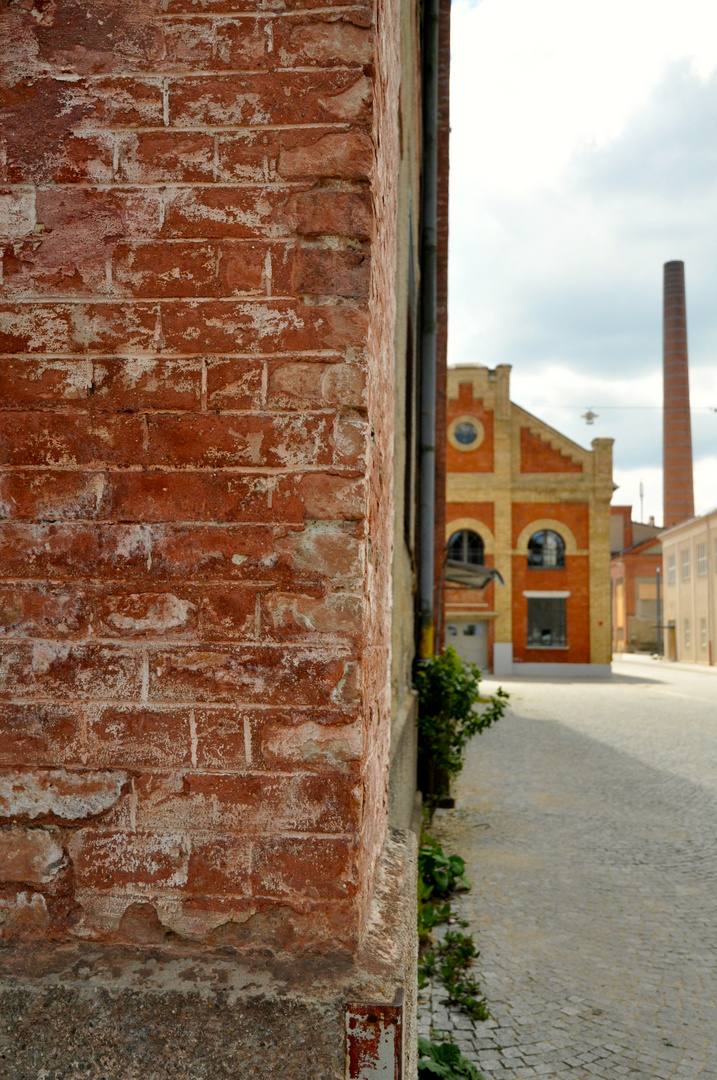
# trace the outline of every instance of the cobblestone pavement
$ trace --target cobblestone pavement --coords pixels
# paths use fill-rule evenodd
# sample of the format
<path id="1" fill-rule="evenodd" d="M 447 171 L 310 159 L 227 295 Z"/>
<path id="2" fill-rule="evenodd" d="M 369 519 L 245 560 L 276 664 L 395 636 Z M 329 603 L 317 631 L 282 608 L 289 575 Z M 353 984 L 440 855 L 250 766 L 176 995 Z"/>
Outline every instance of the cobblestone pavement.
<path id="1" fill-rule="evenodd" d="M 441 1004 L 445 994 L 438 985 L 421 995 L 419 1028 L 423 1033 L 448 1031 L 488 1080 L 541 1077 L 551 1080 L 625 1077 L 631 1080 L 704 1077 L 717 1080 L 717 677 L 622 663 L 611 681 L 502 680 L 511 695 L 511 712 L 498 726 L 474 740 L 456 791 L 457 809 L 437 812 L 433 831 L 447 850 L 464 855 L 473 889 L 460 900 L 460 914 L 469 920 L 481 953 L 477 969 L 492 1017 L 478 1024 Z"/>

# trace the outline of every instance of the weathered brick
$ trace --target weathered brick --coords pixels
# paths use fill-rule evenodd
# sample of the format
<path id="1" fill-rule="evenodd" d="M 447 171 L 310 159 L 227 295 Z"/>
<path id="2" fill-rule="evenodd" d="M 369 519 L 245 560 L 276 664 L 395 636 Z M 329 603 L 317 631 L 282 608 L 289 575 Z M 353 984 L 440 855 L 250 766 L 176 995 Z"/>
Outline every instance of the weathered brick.
<path id="1" fill-rule="evenodd" d="M 307 144 L 283 147 L 279 155 L 277 169 L 280 177 L 293 180 L 319 177 L 341 179 L 369 179 L 374 161 L 374 150 L 371 138 L 364 133 L 345 132 L 324 134 Z"/>
<path id="2" fill-rule="evenodd" d="M 189 701 L 245 704 L 270 702 L 278 706 L 292 704 L 352 708 L 358 704 L 358 692 L 355 682 L 355 662 L 336 655 L 336 650 L 274 649 L 265 646 L 211 647 L 200 648 L 177 645 L 171 649 L 160 649 L 152 656 L 149 668 L 149 696 L 151 701 Z"/>
<path id="3" fill-rule="evenodd" d="M 0 193 L 0 238 L 13 241 L 34 233 L 36 218 L 36 210 L 35 206 L 36 194 L 34 189 L 25 187 L 18 187 L 7 192 Z"/>
<path id="4" fill-rule="evenodd" d="M 160 241 L 141 244 L 119 244 L 115 249 L 112 260 L 113 291 L 140 297 L 161 297 L 212 296 L 216 294 L 218 286 L 217 272 L 217 250 L 211 243 L 193 243 Z"/>
<path id="5" fill-rule="evenodd" d="M 228 301 L 178 301 L 162 306 L 162 329 L 166 351 L 180 353 L 274 352 L 284 350 L 324 349 L 343 350 L 364 344 L 367 319 L 366 309 L 348 305 L 307 305 L 284 300 L 262 302 L 254 300 Z"/>
<path id="6" fill-rule="evenodd" d="M 142 662 L 139 654 L 131 650 L 100 645 L 78 645 L 67 642 L 39 641 L 31 645 L 4 643 L 0 646 L 0 700 L 26 699 L 40 696 L 57 700 L 81 700 L 125 698 L 139 700 L 142 683 Z"/>
<path id="7" fill-rule="evenodd" d="M 93 379 L 92 361 L 86 360 L 52 360 L 44 358 L 27 359 L 16 359 L 7 357 L 0 362 L 0 402 L 12 405 L 16 408 L 66 404 L 72 402 L 86 402 L 91 392 Z"/>
<path id="8" fill-rule="evenodd" d="M 251 894 L 251 881 L 252 867 L 251 862 L 252 846 L 250 841 L 236 835 L 192 834 L 187 891 L 206 897 L 225 894 L 242 896 Z"/>
<path id="9" fill-rule="evenodd" d="M 25 471 L 21 470 L 0 474 L 0 499 L 6 519 L 33 521 L 79 520 L 99 517 L 105 488 L 105 477 L 100 473 L 73 471 L 53 471 L 47 470 Z"/>
<path id="10" fill-rule="evenodd" d="M 48 159 L 37 161 L 29 150 L 30 133 L 21 131 L 22 118 L 11 108 L 3 110 L 6 125 L 8 150 L 0 164 L 0 183 L 26 183 L 30 181 L 41 182 L 51 177 L 57 184 L 92 183 L 110 184 L 114 179 L 113 160 L 113 137 L 111 133 L 71 131 L 65 132 L 63 138 L 56 143 Z"/>
<path id="11" fill-rule="evenodd" d="M 88 577 L 123 581 L 129 577 L 143 576 L 147 572 L 151 554 L 151 536 L 147 526 L 125 524 L 105 526 L 74 524 L 34 524 L 0 522 L 0 556 L 4 572 L 9 578 L 48 579 L 71 581 Z"/>
<path id="12" fill-rule="evenodd" d="M 9 585 L 0 583 L 0 633 L 3 638 L 20 637 L 68 637 L 85 636 L 90 628 L 91 620 L 85 593 L 72 588 L 45 584 L 31 585 L 16 583 Z"/>
<path id="13" fill-rule="evenodd" d="M 230 296 L 244 293 L 248 294 L 267 293 L 266 264 L 269 251 L 265 246 L 250 242 L 246 243 L 221 244 L 217 254 L 217 291 L 219 295 Z"/>
<path id="14" fill-rule="evenodd" d="M 201 408 L 202 366 L 202 357 L 169 359 L 155 357 L 95 359 L 92 365 L 92 405 L 104 410 L 174 409 L 191 411 Z"/>
<path id="15" fill-rule="evenodd" d="M 253 710 L 222 706 L 209 708 L 198 706 L 193 711 L 197 739 L 196 748 L 197 765 L 202 769 L 239 770 L 244 771 L 252 762 L 250 718 Z"/>
<path id="16" fill-rule="evenodd" d="M 219 587 L 207 587 L 197 592 L 197 600 L 200 628 L 197 636 L 202 640 L 211 641 L 245 640 L 258 638 L 259 634 L 258 599 L 256 591 L 241 587 L 223 585 Z"/>
<path id="17" fill-rule="evenodd" d="M 337 191 L 330 189 L 320 189 L 315 191 L 303 192 L 293 197 L 290 205 L 297 233 L 304 236 L 321 235 L 334 235 L 364 239 L 371 239 L 373 225 L 370 199 L 367 191 Z"/>
<path id="18" fill-rule="evenodd" d="M 218 507 L 222 507 L 222 520 L 249 522 L 273 520 L 299 521 L 304 517 L 304 503 L 293 480 L 281 477 L 225 473 L 176 471 L 144 473 L 114 473 L 108 480 L 100 510 L 94 511 L 99 517 L 110 520 L 130 520 L 151 522 L 215 521 Z"/>
<path id="19" fill-rule="evenodd" d="M 161 226 L 162 207 L 160 193 L 152 190 L 118 188 L 98 189 L 71 186 L 38 189 L 36 209 L 37 220 L 48 232 L 47 237 L 41 232 L 38 239 L 42 249 L 57 249 L 58 259 L 88 252 L 102 243 L 123 240 L 149 238 L 157 235 Z"/>
<path id="20" fill-rule="evenodd" d="M 348 724 L 333 724 L 327 721 L 318 724 L 316 714 L 312 711 L 306 718 L 295 715 L 290 721 L 285 718 L 269 716 L 255 721 L 254 761 L 268 769 L 279 769 L 296 768 L 305 770 L 334 772 L 356 766 L 361 760 L 363 749 L 362 730 L 358 721 Z"/>
<path id="21" fill-rule="evenodd" d="M 164 0 L 166 11 L 170 14 L 202 14 L 227 15 L 242 13 L 248 13 L 253 14 L 257 12 L 257 0 Z M 300 10 L 315 7 L 315 0 L 282 0 L 282 10 Z M 322 6 L 329 7 L 336 6 L 342 8 L 345 4 L 345 0 L 330 0 Z"/>
<path id="22" fill-rule="evenodd" d="M 16 821 L 50 818 L 66 822 L 95 818 L 109 810 L 119 801 L 129 778 L 124 772 L 113 771 L 56 769 L 52 770 L 32 769 L 5 769 L 0 774 L 0 818 Z"/>
<path id="23" fill-rule="evenodd" d="M 338 249 L 318 244 L 285 250 L 283 259 L 279 252 L 273 261 L 272 279 L 274 292 L 280 295 L 300 295 L 305 294 L 338 296 L 348 298 L 363 298 L 368 295 L 370 280 L 370 259 L 366 250 L 351 248 Z"/>
<path id="24" fill-rule="evenodd" d="M 0 926 L 0 937 L 7 939 L 31 940 L 43 936 L 50 926 L 50 919 L 44 894 L 22 890 L 13 895 L 4 895 L 2 899 L 3 922 Z"/>
<path id="25" fill-rule="evenodd" d="M 270 407 L 304 409 L 327 405 L 360 406 L 365 404 L 365 372 L 359 366 L 344 364 L 327 364 L 316 362 L 273 360 L 269 362 L 267 402 Z"/>
<path id="26" fill-rule="evenodd" d="M 0 882 L 17 882 L 29 885 L 46 885 L 55 878 L 64 860 L 64 853 L 62 845 L 55 830 L 17 827 L 0 828 Z"/>
<path id="27" fill-rule="evenodd" d="M 350 587 L 359 584 L 361 571 L 362 545 L 353 522 L 308 522 L 306 526 L 222 525 L 163 526 L 152 530 L 151 551 L 152 574 L 158 579 L 172 580 L 190 578 L 197 581 L 220 581 L 239 580 L 265 582 L 330 581 Z"/>
<path id="28" fill-rule="evenodd" d="M 69 842 L 69 850 L 79 888 L 116 889 L 131 886 L 133 890 L 181 888 L 187 884 L 189 856 L 189 840 L 180 833 L 158 831 L 146 832 L 130 832 L 88 828 L 75 831 Z"/>
<path id="29" fill-rule="evenodd" d="M 388 294 L 394 282 L 391 184 L 397 165 L 396 72 L 381 70 L 373 88 L 373 64 L 394 45 L 384 37 L 375 53 L 372 9 L 292 0 L 266 8 L 251 0 L 137 0 L 129 5 L 71 3 L 11 6 L 12 80 L 1 108 L 7 142 L 0 183 L 8 183 L 4 305 L 0 312 L 0 590 L 0 756 L 13 827 L 0 835 L 0 863 L 5 873 L 2 936 L 68 938 L 174 946 L 178 935 L 210 945 L 293 949 L 356 947 L 371 867 L 384 830 L 389 672 L 385 620 L 392 514 L 384 499 L 378 464 L 390 461 L 390 398 L 376 389 L 393 372 L 391 312 L 368 298 Z M 374 206 L 382 207 L 380 255 L 372 247 Z M 50 885 L 47 906 L 35 887 Z"/>
<path id="30" fill-rule="evenodd" d="M 132 351 L 153 352 L 158 309 L 156 304 L 128 303 L 78 303 L 68 304 L 55 303 L 0 304 L 0 352 L 12 354 L 19 353 L 49 353 L 54 354 Z"/>
<path id="31" fill-rule="evenodd" d="M 75 3 L 61 3 L 54 6 L 51 13 L 24 5 L 11 8 L 10 13 L 17 19 L 16 32 L 32 43 L 40 68 L 60 75 L 109 73 L 128 69 L 138 71 L 156 67 L 163 53 L 161 29 L 157 19 L 157 6 L 150 0 L 140 0 L 130 5 L 116 5 L 110 2 L 95 3 L 81 7 Z"/>
<path id="32" fill-rule="evenodd" d="M 318 70 L 312 73 L 280 71 L 269 74 L 219 75 L 197 79 L 192 77 L 174 80 L 170 87 L 170 122 L 172 126 L 192 127 L 297 123 L 324 123 L 334 121 L 369 121 L 372 84 L 362 73 L 338 70 L 334 71 Z"/>
<path id="33" fill-rule="evenodd" d="M 267 50 L 270 45 L 274 30 L 274 20 L 246 19 L 224 20 L 216 23 L 215 63 L 218 69 L 233 69 L 237 70 L 262 68 L 272 59 Z"/>
<path id="34" fill-rule="evenodd" d="M 147 459 L 151 465 L 210 467 L 217 468 L 247 466 L 300 467 L 330 464 L 334 458 L 329 439 L 334 419 L 332 415 L 307 414 L 282 416 L 249 415 L 237 416 L 187 416 L 155 415 L 148 420 L 149 443 Z"/>
<path id="35" fill-rule="evenodd" d="M 41 766 L 54 766 L 66 764 L 79 763 L 82 749 L 80 715 L 77 706 L 71 705 L 40 703 L 20 704 L 5 702 L 0 710 L 0 764 L 18 766 L 32 763 Z"/>
<path id="36" fill-rule="evenodd" d="M 214 40 L 214 22 L 209 19 L 198 19 L 175 21 L 166 18 L 162 23 L 162 28 L 165 51 L 165 64 L 173 71 L 193 71 L 199 68 L 213 66 Z"/>
<path id="37" fill-rule="evenodd" d="M 325 67 L 336 65 L 363 67 L 373 61 L 373 36 L 370 29 L 351 21 L 352 13 L 305 17 L 284 18 L 275 21 L 273 36 L 273 47 L 283 67 L 296 66 L 303 67 L 315 65 Z M 370 9 L 365 10 L 370 20 Z"/>
<path id="38" fill-rule="evenodd" d="M 6 249 L 2 258 L 3 292 L 7 299 L 34 299 L 42 297 L 85 297 L 109 292 L 106 271 L 106 255 L 101 245 L 91 249 L 83 248 L 80 254 L 69 254 L 66 246 L 60 242 L 60 236 L 53 236 L 50 241 L 43 243 L 33 239 Z"/>
<path id="39" fill-rule="evenodd" d="M 91 760 L 99 767 L 125 769 L 175 768 L 191 765 L 192 729 L 192 715 L 189 709 L 173 708 L 165 709 L 147 705 L 129 704 L 125 705 L 92 705 L 85 708 L 87 731 L 87 751 Z"/>
<path id="40" fill-rule="evenodd" d="M 207 395 L 208 407 L 212 409 L 234 409 L 239 410 L 260 408 L 263 403 L 263 361 L 236 357 L 209 357 L 207 361 Z"/>
<path id="41" fill-rule="evenodd" d="M 304 476 L 300 484 L 300 492 L 304 504 L 306 516 L 310 518 L 323 519 L 341 518 L 349 520 L 357 520 L 365 516 L 366 512 L 365 500 L 366 496 L 365 482 L 324 473 L 317 473 Z"/>
<path id="42" fill-rule="evenodd" d="M 330 899 L 347 899 L 355 896 L 360 878 L 358 853 L 354 844 L 347 839 L 287 838 L 265 839 L 255 842 L 252 873 L 254 895 L 270 897 L 293 897 L 305 895 L 308 890 L 316 890 L 317 894 Z"/>
<path id="43" fill-rule="evenodd" d="M 0 465 L 23 465 L 70 466 L 79 464 L 99 466 L 105 464 L 130 465 L 142 461 L 144 428 L 141 418 L 133 416 L 89 417 L 80 412 L 64 413 L 0 411 Z"/>
<path id="44" fill-rule="evenodd" d="M 91 113 L 94 124 L 103 124 L 117 126 L 161 126 L 163 122 L 163 107 L 162 90 L 158 79 L 145 79 L 136 75 L 131 77 L 111 76 L 107 78 L 80 80 L 71 84 L 71 101 L 77 107 L 83 107 Z"/>
<path id="45" fill-rule="evenodd" d="M 323 777 L 295 775 L 279 776 L 188 772 L 169 775 L 142 774 L 136 781 L 138 826 L 156 829 L 183 829 L 275 834 L 288 831 L 327 833 L 355 832 L 360 822 L 362 806 L 360 786 L 353 777 L 337 776 L 329 787 Z"/>
<path id="46" fill-rule="evenodd" d="M 206 134 L 161 129 L 149 131 L 123 132 L 118 136 L 117 179 L 134 184 L 143 184 L 167 182 L 198 183 L 211 182 L 214 178 L 214 137 Z"/>
<path id="47" fill-rule="evenodd" d="M 199 619 L 198 610 L 199 599 L 190 588 L 190 596 L 178 595 L 173 592 L 134 592 L 102 589 L 96 590 L 92 602 L 94 617 L 94 632 L 102 636 L 163 638 L 172 634 L 191 635 L 197 631 Z"/>
<path id="48" fill-rule="evenodd" d="M 217 178 L 226 183 L 252 183 L 263 184 L 277 179 L 272 164 L 278 153 L 277 132 L 258 129 L 233 132 L 217 132 L 216 137 Z M 256 209 L 262 209 L 267 205 L 266 200 L 276 201 L 270 190 L 265 192 L 265 201 Z M 278 205 L 284 205 L 285 195 Z"/>
<path id="49" fill-rule="evenodd" d="M 4 505 L 6 517 L 22 521 L 117 521 L 158 522 L 211 521 L 216 520 L 216 508 L 221 505 L 223 520 L 250 522 L 272 520 L 301 521 L 306 513 L 299 485 L 290 477 L 227 473 L 175 471 L 97 473 L 73 471 L 19 471 L 7 472 L 0 479 L 0 497 Z"/>
<path id="50" fill-rule="evenodd" d="M 261 187 L 196 186 L 192 188 L 168 188 L 166 195 L 166 211 L 163 226 L 163 236 L 179 238 L 251 238 L 288 236 L 292 230 L 292 192 Z M 260 156 L 262 172 L 264 156 L 261 152 Z"/>
<path id="51" fill-rule="evenodd" d="M 362 637 L 363 604 L 360 597 L 349 594 L 330 594 L 321 597 L 272 591 L 262 598 L 262 630 L 272 638 L 281 640 L 322 639 L 335 637 L 357 643 Z"/>

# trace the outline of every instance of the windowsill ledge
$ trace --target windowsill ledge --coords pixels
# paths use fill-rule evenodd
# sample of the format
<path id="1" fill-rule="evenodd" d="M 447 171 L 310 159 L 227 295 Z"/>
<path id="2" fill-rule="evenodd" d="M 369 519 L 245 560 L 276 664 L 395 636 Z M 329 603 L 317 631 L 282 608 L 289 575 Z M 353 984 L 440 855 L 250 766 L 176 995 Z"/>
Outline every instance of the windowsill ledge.
<path id="1" fill-rule="evenodd" d="M 526 645 L 526 650 L 541 651 L 569 651 L 570 646 L 548 645 Z"/>

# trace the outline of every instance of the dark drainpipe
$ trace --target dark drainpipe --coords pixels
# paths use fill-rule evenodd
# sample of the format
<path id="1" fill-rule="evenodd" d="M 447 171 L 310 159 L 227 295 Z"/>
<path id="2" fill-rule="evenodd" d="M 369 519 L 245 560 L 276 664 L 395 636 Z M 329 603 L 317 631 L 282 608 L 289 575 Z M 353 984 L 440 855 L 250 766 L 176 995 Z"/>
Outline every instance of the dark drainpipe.
<path id="1" fill-rule="evenodd" d="M 436 416 L 437 302 L 437 204 L 438 140 L 439 0 L 424 0 L 422 76 L 423 127 L 422 173 L 421 290 L 420 411 L 419 568 L 420 656 L 425 659 L 434 653 L 434 571 Z"/>

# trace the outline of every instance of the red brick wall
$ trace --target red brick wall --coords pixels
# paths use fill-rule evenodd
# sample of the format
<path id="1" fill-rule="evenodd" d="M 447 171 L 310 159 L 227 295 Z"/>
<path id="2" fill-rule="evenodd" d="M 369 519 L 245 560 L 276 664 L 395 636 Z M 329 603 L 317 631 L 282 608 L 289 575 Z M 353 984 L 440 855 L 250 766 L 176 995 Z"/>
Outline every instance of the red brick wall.
<path id="1" fill-rule="evenodd" d="M 590 605 L 589 584 L 589 560 L 587 556 L 567 556 L 565 569 L 527 568 L 527 555 L 515 555 L 512 561 L 513 584 L 512 603 L 513 633 L 513 655 L 515 661 L 537 663 L 590 663 L 590 643 L 589 620 Z M 567 649 L 546 649 L 526 648 L 527 636 L 527 599 L 522 593 L 527 590 L 548 591 L 569 591 L 570 595 L 566 600 Z"/>
<path id="2" fill-rule="evenodd" d="M 527 568 L 527 554 L 513 555 L 513 655 L 517 662 L 590 663 L 589 608 L 589 560 L 587 556 L 566 555 L 566 569 L 553 569 Z M 567 636 L 568 650 L 527 648 L 527 599 L 522 595 L 525 590 L 570 591 L 566 604 Z M 512 508 L 513 543 L 516 548 L 521 531 L 532 522 L 541 519 L 552 519 L 566 524 L 574 535 L 578 548 L 584 550 L 588 548 L 589 526 L 589 511 L 586 503 L 514 503 Z"/>
<path id="3" fill-rule="evenodd" d="M 575 462 L 525 427 L 520 428 L 520 468 L 522 473 L 579 473 L 583 471 L 581 463 Z"/>
<path id="4" fill-rule="evenodd" d="M 63 0 L 38 2 L 5 7 L 5 146 L 0 205 L 4 253 L 0 429 L 2 433 L 0 798 L 3 935 L 167 942 L 167 935 L 246 947 L 353 947 L 360 932 L 386 822 L 391 497 L 394 178 L 397 166 L 397 32 L 395 5 L 384 6 L 376 32 L 370 6 L 260 9 L 245 0 Z"/>
<path id="5" fill-rule="evenodd" d="M 484 439 L 477 449 L 470 451 L 457 450 L 451 444 L 447 445 L 446 467 L 448 472 L 492 472 L 494 467 L 493 439 L 494 435 L 493 412 L 484 408 L 482 399 L 474 399 L 471 384 L 461 384 L 459 388 L 459 398 L 447 401 L 447 425 L 463 414 L 471 415 L 480 421 L 484 428 Z"/>
<path id="6" fill-rule="evenodd" d="M 494 533 L 494 504 L 486 502 L 480 503 L 455 503 L 451 502 L 448 514 L 449 522 L 463 518 L 473 518 L 483 522 Z"/>
<path id="7" fill-rule="evenodd" d="M 550 503 L 546 502 L 521 503 L 515 502 L 512 506 L 512 518 L 513 546 L 516 547 L 521 533 L 531 522 L 543 519 L 552 519 L 565 523 L 573 534 L 578 548 L 585 550 L 589 547 L 589 509 L 587 503 L 579 502 Z"/>

